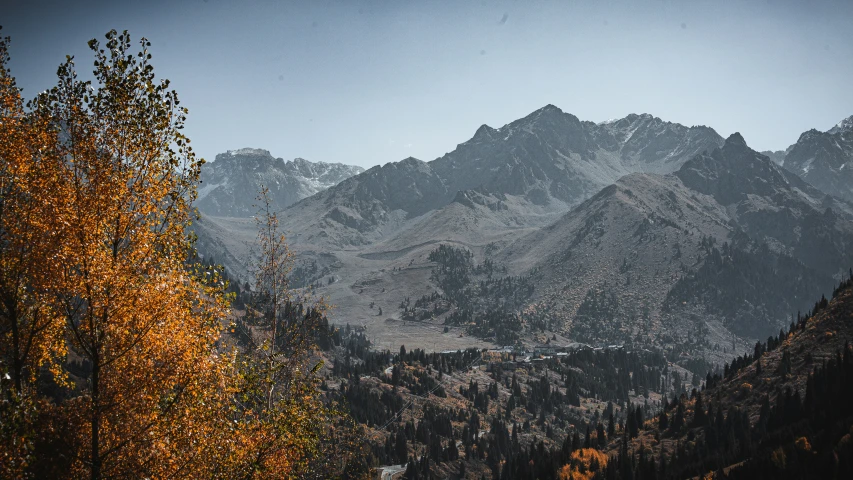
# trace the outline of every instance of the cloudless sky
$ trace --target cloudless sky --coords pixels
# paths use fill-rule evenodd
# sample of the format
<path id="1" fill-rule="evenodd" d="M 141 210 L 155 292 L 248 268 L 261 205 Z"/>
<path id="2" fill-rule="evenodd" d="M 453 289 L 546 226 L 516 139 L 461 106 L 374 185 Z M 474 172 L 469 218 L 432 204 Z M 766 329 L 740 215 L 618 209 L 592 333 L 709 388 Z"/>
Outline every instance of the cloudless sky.
<path id="1" fill-rule="evenodd" d="M 12 36 L 11 67 L 26 98 L 53 85 L 56 68 L 69 53 L 76 56 L 79 71 L 92 70 L 86 41 L 113 28 L 149 38 L 157 75 L 169 78 L 190 111 L 187 130 L 197 152 L 211 161 L 217 152 L 244 147 L 266 148 L 276 157 L 357 164 L 366 167 L 412 156 L 431 161 L 470 138 L 483 122 L 497 128 L 550 103 L 583 119 L 599 122 L 633 113 L 648 113 L 676 123 L 713 126 L 723 137 L 738 130 L 755 149 L 784 149 L 810 128 L 826 130 L 853 112 L 853 0 L 715 0 L 415 1 L 264 1 L 244 0 L 116 1 L 0 0 L 0 34 Z"/>

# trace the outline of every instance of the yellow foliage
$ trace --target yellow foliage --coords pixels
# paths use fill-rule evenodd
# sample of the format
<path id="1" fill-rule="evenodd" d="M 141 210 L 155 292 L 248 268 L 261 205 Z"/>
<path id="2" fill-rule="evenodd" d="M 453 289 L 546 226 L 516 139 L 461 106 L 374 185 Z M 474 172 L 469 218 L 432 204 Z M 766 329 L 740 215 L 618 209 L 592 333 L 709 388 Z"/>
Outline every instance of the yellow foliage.
<path id="1" fill-rule="evenodd" d="M 779 469 L 783 470 L 786 466 L 787 459 L 783 449 L 780 447 L 775 449 L 771 455 L 771 460 L 774 465 Z"/>
<path id="2" fill-rule="evenodd" d="M 217 413 L 209 411 L 224 369 L 213 350 L 227 309 L 218 272 L 185 265 L 193 250 L 186 236 L 201 160 L 196 158 L 181 131 L 186 112 L 167 83 L 156 82 L 144 39 L 138 57 L 132 51 L 129 35 L 110 32 L 104 50 L 95 40 L 89 44 L 95 54 L 95 90 L 77 80 L 72 58 L 58 68 L 59 85 L 35 100 L 35 114 L 50 118 L 64 129 L 54 147 L 58 155 L 45 159 L 57 172 L 57 190 L 44 192 L 53 204 L 59 249 L 52 259 L 54 301 L 63 315 L 71 349 L 91 366 L 91 375 L 82 385 L 84 394 L 62 405 L 63 413 L 76 428 L 70 474 L 75 477 L 168 476 L 200 466 L 199 438 L 209 438 L 215 426 L 207 424 Z"/>
<path id="3" fill-rule="evenodd" d="M 562 467 L 559 472 L 558 477 L 561 480 L 591 480 L 599 472 L 605 469 L 609 458 L 600 450 L 583 448 L 572 452 L 570 463 Z"/>
<path id="4" fill-rule="evenodd" d="M 801 452 L 811 452 L 812 450 L 810 443 L 806 437 L 799 437 L 795 443 L 796 448 Z"/>
<path id="5" fill-rule="evenodd" d="M 8 37 L 0 40 L 0 399 L 0 469 L 0 478 L 20 478 L 32 462 L 33 438 L 32 434 L 40 402 L 35 398 L 37 377 L 43 369 L 49 370 L 58 384 L 64 385 L 60 364 L 66 349 L 62 337 L 64 321 L 50 301 L 49 289 L 52 278 L 51 259 L 57 250 L 51 203 L 43 201 L 42 192 L 55 190 L 57 172 L 53 163 L 42 160 L 53 154 L 42 147 L 55 143 L 56 136 L 47 120 L 25 111 L 22 98 L 8 69 Z"/>

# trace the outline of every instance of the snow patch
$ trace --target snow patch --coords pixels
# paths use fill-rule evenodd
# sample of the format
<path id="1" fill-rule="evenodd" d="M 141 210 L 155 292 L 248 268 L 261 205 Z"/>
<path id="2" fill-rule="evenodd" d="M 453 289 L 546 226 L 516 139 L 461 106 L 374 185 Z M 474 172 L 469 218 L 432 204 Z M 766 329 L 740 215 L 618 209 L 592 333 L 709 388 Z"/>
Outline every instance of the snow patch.
<path id="1" fill-rule="evenodd" d="M 240 149 L 232 150 L 228 150 L 228 154 L 233 155 L 259 155 L 272 157 L 271 153 L 267 150 L 263 149 L 251 148 L 242 148 Z"/>

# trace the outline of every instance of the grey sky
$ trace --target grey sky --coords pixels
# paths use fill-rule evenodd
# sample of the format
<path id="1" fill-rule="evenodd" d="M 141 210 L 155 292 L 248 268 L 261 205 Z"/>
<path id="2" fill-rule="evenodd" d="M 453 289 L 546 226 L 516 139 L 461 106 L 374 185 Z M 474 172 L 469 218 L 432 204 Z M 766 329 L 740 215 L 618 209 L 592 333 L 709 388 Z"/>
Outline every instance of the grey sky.
<path id="1" fill-rule="evenodd" d="M 217 152 L 248 146 L 266 148 L 276 156 L 358 164 L 366 167 L 412 156 L 429 161 L 468 139 L 483 122 L 496 128 L 550 103 L 585 120 L 600 121 L 643 112 L 688 125 L 706 124 L 725 136 L 739 130 L 754 149 L 784 149 L 809 127 L 825 130 L 853 112 L 853 4 L 850 0 L 536 1 L 427 2 L 423 1 L 316 1 L 310 2 L 195 0 L 160 2 L 2 0 L 2 34 L 12 36 L 12 69 L 27 97 L 52 85 L 56 67 L 68 53 L 76 55 L 79 70 L 90 71 L 91 59 L 85 42 L 114 28 L 150 38 L 157 74 L 169 78 L 191 111 L 187 131 L 196 150 L 211 161 Z"/>

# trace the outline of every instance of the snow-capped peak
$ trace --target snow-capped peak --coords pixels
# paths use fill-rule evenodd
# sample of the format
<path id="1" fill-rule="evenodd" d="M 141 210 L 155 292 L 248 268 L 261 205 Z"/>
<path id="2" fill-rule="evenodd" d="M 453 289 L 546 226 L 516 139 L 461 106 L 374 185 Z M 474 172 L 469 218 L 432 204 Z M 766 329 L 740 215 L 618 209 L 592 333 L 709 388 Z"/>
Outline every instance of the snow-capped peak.
<path id="1" fill-rule="evenodd" d="M 299 158 L 286 162 L 280 158 L 274 158 L 267 149 L 243 148 L 217 155 L 216 160 L 203 166 L 196 205 L 203 213 L 219 216 L 248 216 L 255 212 L 255 198 L 262 185 L 269 189 L 272 202 L 276 209 L 282 209 L 302 199 L 315 194 L 363 171 L 361 167 L 336 163 L 314 162 Z"/>
<path id="2" fill-rule="evenodd" d="M 853 115 L 844 119 L 837 123 L 834 127 L 827 131 L 827 133 L 834 134 L 844 132 L 853 132 Z"/>

